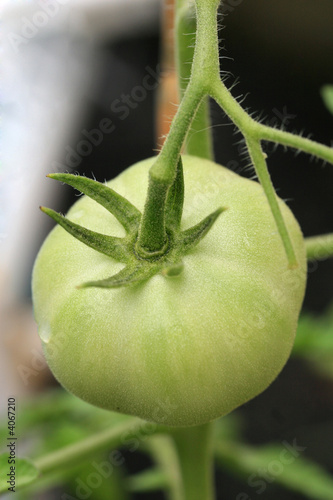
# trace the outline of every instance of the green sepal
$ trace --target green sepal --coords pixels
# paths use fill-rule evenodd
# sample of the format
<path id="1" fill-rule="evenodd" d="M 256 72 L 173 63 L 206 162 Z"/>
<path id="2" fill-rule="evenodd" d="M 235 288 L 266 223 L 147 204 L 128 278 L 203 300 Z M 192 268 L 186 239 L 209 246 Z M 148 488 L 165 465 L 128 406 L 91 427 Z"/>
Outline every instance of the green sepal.
<path id="1" fill-rule="evenodd" d="M 123 226 L 127 232 L 134 232 L 138 229 L 142 215 L 140 211 L 126 199 L 104 184 L 89 178 L 77 175 L 61 173 L 56 173 L 52 174 L 49 174 L 48 177 L 65 183 L 73 187 L 91 198 L 102 206 L 117 218 L 117 219 Z"/>
<path id="2" fill-rule="evenodd" d="M 101 288 L 117 288 L 121 287 L 128 286 L 140 283 L 148 279 L 158 272 L 161 267 L 145 261 L 136 261 L 136 262 L 125 267 L 121 271 L 114 275 L 109 278 L 101 280 L 87 282 L 80 285 L 76 288 L 98 287 Z"/>
<path id="3" fill-rule="evenodd" d="M 219 208 L 196 225 L 181 233 L 180 228 L 184 199 L 184 184 L 182 160 L 178 161 L 174 179 L 170 187 L 159 179 L 150 191 L 150 196 L 146 203 L 152 210 L 145 212 L 145 216 L 127 200 L 106 185 L 90 179 L 76 175 L 56 173 L 47 176 L 68 184 L 82 192 L 104 207 L 115 216 L 129 234 L 124 238 L 119 238 L 95 232 L 79 225 L 49 208 L 41 207 L 41 210 L 52 218 L 69 233 L 81 242 L 97 251 L 126 264 L 120 272 L 106 279 L 91 281 L 78 285 L 77 288 L 95 287 L 104 288 L 116 288 L 138 284 L 147 280 L 159 272 L 166 277 L 176 277 L 182 273 L 184 266 L 181 257 L 198 244 L 211 228 L 215 221 L 226 208 Z M 139 244 L 143 229 L 150 242 L 155 242 L 158 247 L 156 251 L 147 250 Z M 157 244 L 165 240 L 164 245 L 161 249 Z M 150 183 L 154 180 L 150 175 Z"/>
<path id="4" fill-rule="evenodd" d="M 67 231 L 69 233 L 81 242 L 97 251 L 115 259 L 121 262 L 127 262 L 129 258 L 129 253 L 127 249 L 127 245 L 125 243 L 125 239 L 102 234 L 83 227 L 73 222 L 51 209 L 44 207 L 40 207 L 41 210 L 48 215 Z"/>
<path id="5" fill-rule="evenodd" d="M 180 234 L 181 243 L 184 253 L 188 251 L 198 244 L 202 238 L 206 235 L 211 228 L 218 217 L 226 208 L 221 207 L 209 215 L 200 222 L 194 226 L 185 231 Z"/>
<path id="6" fill-rule="evenodd" d="M 184 199 L 184 186 L 183 167 L 181 158 L 180 156 L 177 166 L 176 176 L 174 181 L 172 185 L 169 190 L 166 202 L 165 211 L 166 216 L 165 223 L 166 226 L 175 230 L 178 230 L 180 226 L 182 216 Z"/>

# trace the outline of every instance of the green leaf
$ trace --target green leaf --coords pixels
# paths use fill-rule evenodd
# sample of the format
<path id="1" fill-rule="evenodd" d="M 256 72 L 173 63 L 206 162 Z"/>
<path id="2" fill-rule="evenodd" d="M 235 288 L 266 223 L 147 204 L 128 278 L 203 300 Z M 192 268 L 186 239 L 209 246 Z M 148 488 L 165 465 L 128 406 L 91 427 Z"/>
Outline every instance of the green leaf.
<path id="1" fill-rule="evenodd" d="M 121 262 L 127 262 L 128 258 L 128 253 L 126 245 L 123 238 L 114 237 L 96 232 L 83 227 L 71 221 L 67 218 L 59 214 L 53 210 L 45 207 L 40 207 L 42 211 L 48 215 L 67 231 L 70 234 L 81 242 L 97 251 L 115 259 Z"/>
<path id="2" fill-rule="evenodd" d="M 326 85 L 321 88 L 321 95 L 325 105 L 332 115 L 333 113 L 333 85 Z"/>
<path id="3" fill-rule="evenodd" d="M 17 487 L 18 488 L 31 483 L 36 480 L 39 474 L 38 470 L 33 463 L 28 460 L 20 458 L 15 458 L 15 464 L 9 463 L 8 464 L 9 456 L 8 452 L 0 455 L 0 492 L 7 492 L 9 488 L 13 487 L 15 492 Z M 12 482 L 8 483 L 12 478 L 7 474 L 14 473 Z M 16 469 L 11 469 L 12 466 Z"/>
<path id="4" fill-rule="evenodd" d="M 117 465 L 113 466 L 110 459 L 110 453 L 104 454 L 92 455 L 90 462 L 83 463 L 52 473 L 40 476 L 37 481 L 27 485 L 16 493 L 15 500 L 34 500 L 41 497 L 48 497 L 47 492 L 52 489 L 57 489 L 62 491 L 61 500 L 69 499 L 76 500 L 83 497 L 83 488 L 92 492 L 89 498 L 96 500 L 129 500 L 128 494 L 124 485 L 124 480 L 122 467 Z M 87 479 L 92 473 L 98 481 L 87 484 Z M 96 474 L 101 478 L 98 480 Z M 118 454 L 120 452 L 114 451 Z"/>
<path id="5" fill-rule="evenodd" d="M 69 499 L 89 498 L 95 500 L 128 500 L 129 496 L 124 486 L 123 474 L 120 466 L 114 466 L 106 455 L 102 455 L 97 457 L 93 457 L 88 464 L 83 464 L 67 484 L 62 486 L 63 494 L 61 498 L 66 499 L 66 493 Z M 98 480 L 89 482 L 89 477 L 93 477 Z M 122 456 L 119 451 L 120 458 Z"/>
<path id="6" fill-rule="evenodd" d="M 91 179 L 81 176 L 71 174 L 55 173 L 47 176 L 70 185 L 91 198 L 95 201 L 103 206 L 107 210 L 114 215 L 123 226 L 127 232 L 135 232 L 138 228 L 141 218 L 141 212 L 126 199 L 117 193 L 112 189 L 106 185 Z"/>
<path id="7" fill-rule="evenodd" d="M 227 468 L 232 472 L 242 476 L 247 480 L 249 486 L 253 485 L 254 493 L 262 492 L 269 488 L 270 484 L 276 483 L 286 488 L 302 494 L 309 499 L 318 500 L 332 500 L 333 496 L 333 479 L 330 474 L 318 465 L 303 457 L 302 450 L 298 443 L 286 442 L 281 445 L 269 445 L 258 448 L 248 446 L 233 442 L 229 443 L 221 441 L 216 446 L 216 454 L 219 464 Z"/>
<path id="8" fill-rule="evenodd" d="M 197 245 L 200 241 L 208 232 L 211 228 L 218 217 L 222 212 L 226 210 L 226 208 L 219 208 L 204 219 L 200 222 L 194 226 L 181 233 L 182 243 L 184 251 L 188 251 Z"/>
<path id="9" fill-rule="evenodd" d="M 166 227 L 170 227 L 176 230 L 179 229 L 182 216 L 184 199 L 184 184 L 183 169 L 182 160 L 180 156 L 177 166 L 176 176 L 174 181 L 172 185 L 169 190 L 166 202 L 165 212 L 166 216 L 165 223 Z"/>

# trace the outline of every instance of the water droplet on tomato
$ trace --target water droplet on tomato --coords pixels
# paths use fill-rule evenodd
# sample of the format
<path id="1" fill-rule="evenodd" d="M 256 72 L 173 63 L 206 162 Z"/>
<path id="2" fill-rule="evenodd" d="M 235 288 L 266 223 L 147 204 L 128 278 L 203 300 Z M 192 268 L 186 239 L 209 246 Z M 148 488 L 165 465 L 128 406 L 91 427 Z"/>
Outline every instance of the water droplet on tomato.
<path id="1" fill-rule="evenodd" d="M 44 324 L 40 327 L 39 334 L 39 335 L 41 339 L 44 343 L 48 343 L 51 337 L 51 330 L 50 325 L 46 324 Z"/>

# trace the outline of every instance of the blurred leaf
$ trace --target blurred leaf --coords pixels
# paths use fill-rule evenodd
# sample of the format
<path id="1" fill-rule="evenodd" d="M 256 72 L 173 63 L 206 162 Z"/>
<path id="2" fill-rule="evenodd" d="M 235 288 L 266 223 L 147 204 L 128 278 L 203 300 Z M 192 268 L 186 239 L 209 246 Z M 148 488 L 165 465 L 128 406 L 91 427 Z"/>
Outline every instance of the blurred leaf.
<path id="1" fill-rule="evenodd" d="M 333 114 L 333 85 L 326 85 L 321 88 L 321 94 L 325 105 L 329 111 Z"/>
<path id="2" fill-rule="evenodd" d="M 166 475 L 163 471 L 157 468 L 141 472 L 128 478 L 127 479 L 125 485 L 128 491 L 139 493 L 167 489 L 169 485 L 168 479 Z"/>
<path id="3" fill-rule="evenodd" d="M 293 355 L 302 357 L 312 364 L 317 371 L 326 376 L 333 377 L 333 308 L 324 315 L 317 317 L 306 315 L 302 315 L 299 321 L 294 347 L 292 353 Z"/>
<path id="4" fill-rule="evenodd" d="M 63 422 L 61 427 L 58 426 L 55 428 L 48 434 L 47 439 L 41 439 L 38 445 L 34 446 L 33 456 L 39 456 L 57 450 L 61 448 L 77 442 L 91 434 L 92 432 L 79 426 L 74 422 Z"/>
<path id="5" fill-rule="evenodd" d="M 16 493 L 15 500 L 35 500 L 42 493 L 51 490 L 52 488 L 56 488 L 60 485 L 64 485 L 70 482 L 80 471 L 81 465 L 76 468 L 70 469 L 66 471 L 62 471 L 39 476 L 37 481 L 34 481 L 27 485 Z"/>
<path id="6" fill-rule="evenodd" d="M 46 454 L 34 459 L 36 466 L 44 473 L 52 473 L 58 470 L 65 470 L 77 466 L 78 464 L 86 462 L 99 453 L 103 451 L 114 449 L 134 442 L 137 450 L 141 440 L 146 433 L 150 434 L 157 431 L 157 425 L 152 432 L 151 428 L 147 429 L 146 422 L 138 418 L 121 414 L 117 423 L 113 422 L 110 426 L 101 430 L 94 432 L 75 442 L 59 448 Z"/>
<path id="7" fill-rule="evenodd" d="M 66 495 L 71 499 L 83 498 L 82 492 L 84 488 L 89 489 L 93 492 L 89 497 L 95 500 L 128 500 L 128 494 L 125 489 L 123 475 L 122 471 L 120 467 L 114 468 L 109 475 L 104 470 L 104 475 L 97 470 L 107 459 L 103 453 L 92 458 L 91 463 L 80 464 L 74 468 L 70 468 L 64 471 L 48 474 L 39 478 L 38 481 L 27 486 L 22 490 L 17 493 L 17 500 L 35 500 L 39 495 L 44 494 L 54 488 L 63 492 L 61 498 L 66 499 Z M 95 482 L 91 481 L 90 474 L 93 474 Z"/>
<path id="8" fill-rule="evenodd" d="M 147 427 L 146 422 L 134 417 L 99 409 L 85 403 L 63 391 L 52 391 L 51 393 L 32 400 L 21 406 L 20 419 L 17 424 L 16 433 L 35 466 L 41 473 L 37 483 L 28 488 L 32 491 L 40 491 L 39 483 L 45 487 L 63 484 L 80 471 L 80 467 L 99 456 L 104 451 L 123 446 L 137 447 L 146 434 L 150 435 L 157 431 L 157 426 Z M 7 432 L 7 420 L 3 419 L 0 427 L 2 435 L 6 438 Z M 32 475 L 28 482 L 34 481 L 38 475 Z M 19 485 L 24 484 L 21 479 Z"/>
<path id="9" fill-rule="evenodd" d="M 100 409 L 86 403 L 61 389 L 56 389 L 37 397 L 31 399 L 20 406 L 20 418 L 17 422 L 16 432 L 20 436 L 20 440 L 27 438 L 32 446 L 30 456 L 38 456 L 61 447 L 75 442 L 84 437 L 94 433 L 96 429 L 102 430 L 113 426 L 123 421 L 124 415 Z M 5 442 L 8 432 L 8 426 L 7 419 L 4 417 L 0 422 L 0 442 Z"/>
<path id="10" fill-rule="evenodd" d="M 69 495 L 69 498 L 92 498 L 95 500 L 128 500 L 128 494 L 124 486 L 122 475 L 119 468 L 114 466 L 104 456 L 99 459 L 91 460 L 91 463 L 83 465 L 75 476 L 72 477 L 68 485 L 64 487 L 64 492 L 60 498 L 66 498 L 65 494 Z"/>
<path id="11" fill-rule="evenodd" d="M 15 464 L 8 464 L 8 453 L 0 454 L 0 492 L 7 492 L 9 487 L 14 487 L 14 491 L 16 491 L 16 488 L 23 486 L 32 482 L 38 477 L 39 473 L 38 469 L 28 460 L 24 459 L 16 458 L 15 460 Z M 13 479 L 13 484 L 7 483 L 11 479 L 8 475 L 11 471 L 10 467 L 15 467 L 15 479 Z"/>
<path id="12" fill-rule="evenodd" d="M 326 471 L 316 464 L 306 459 L 301 456 L 301 447 L 287 442 L 282 445 L 269 445 L 258 448 L 251 447 L 240 443 L 227 443 L 219 442 L 216 446 L 216 454 L 219 464 L 246 479 L 249 486 L 253 487 L 256 494 L 260 494 L 275 482 L 289 489 L 302 494 L 309 499 L 320 500 L 333 500 L 333 479 Z"/>

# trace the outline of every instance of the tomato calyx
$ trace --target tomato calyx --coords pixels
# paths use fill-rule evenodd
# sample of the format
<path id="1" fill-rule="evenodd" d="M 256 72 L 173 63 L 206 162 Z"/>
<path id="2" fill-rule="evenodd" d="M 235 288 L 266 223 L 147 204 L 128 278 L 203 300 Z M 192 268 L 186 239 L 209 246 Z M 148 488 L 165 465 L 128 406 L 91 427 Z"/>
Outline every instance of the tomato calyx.
<path id="1" fill-rule="evenodd" d="M 98 233 L 79 225 L 51 209 L 40 206 L 42 211 L 52 218 L 69 233 L 81 242 L 97 251 L 125 264 L 124 268 L 118 273 L 106 279 L 96 281 L 92 281 L 79 285 L 78 288 L 92 287 L 115 288 L 130 285 L 144 281 L 158 273 L 170 277 L 179 275 L 183 269 L 182 257 L 201 241 L 210 229 L 218 217 L 225 209 L 220 207 L 196 225 L 182 232 L 180 226 L 182 216 L 184 197 L 184 182 L 181 158 L 178 163 L 175 179 L 166 194 L 164 207 L 157 195 L 153 207 L 160 216 L 159 221 L 163 226 L 165 237 L 163 247 L 153 252 L 139 245 L 140 232 L 143 217 L 140 211 L 126 199 L 105 184 L 96 181 L 82 176 L 62 173 L 49 174 L 48 177 L 62 182 L 75 188 L 101 205 L 114 216 L 122 225 L 126 232 L 126 237 L 120 238 Z"/>

